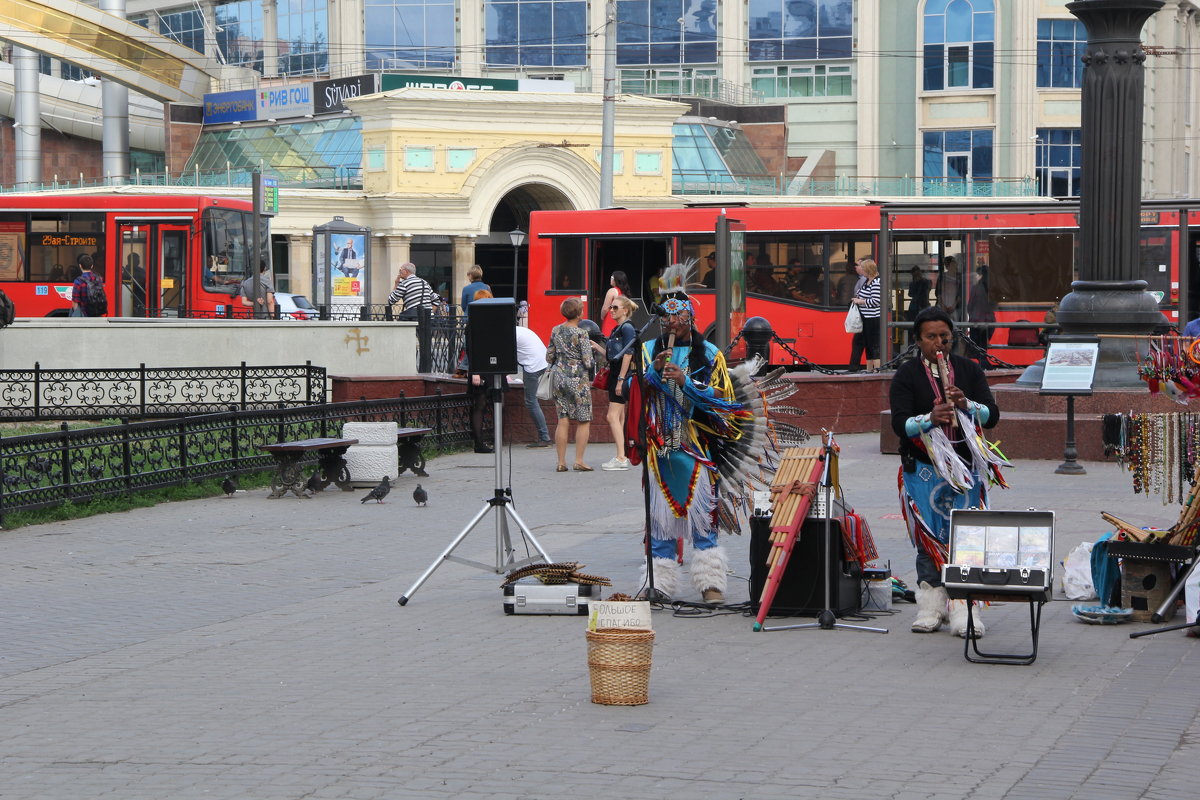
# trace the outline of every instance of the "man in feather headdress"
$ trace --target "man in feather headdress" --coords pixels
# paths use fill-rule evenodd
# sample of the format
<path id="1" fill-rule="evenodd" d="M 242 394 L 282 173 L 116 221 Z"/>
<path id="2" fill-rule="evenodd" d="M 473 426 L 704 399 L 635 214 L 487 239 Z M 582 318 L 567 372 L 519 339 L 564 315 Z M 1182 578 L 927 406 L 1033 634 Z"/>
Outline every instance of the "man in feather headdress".
<path id="1" fill-rule="evenodd" d="M 676 558 L 679 540 L 690 538 L 692 544 L 691 579 L 707 604 L 724 603 L 727 580 L 728 556 L 718 541 L 720 476 L 714 460 L 714 448 L 722 441 L 742 439 L 753 417 L 734 397 L 733 383 L 722 352 L 693 327 L 693 305 L 685 290 L 688 266 L 675 264 L 664 272 L 661 300 L 663 337 L 646 344 L 643 412 L 650 499 L 650 541 L 655 592 L 673 598 L 680 586 L 680 566 Z"/>
<path id="2" fill-rule="evenodd" d="M 979 429 L 995 427 L 1000 413 L 983 372 L 975 361 L 951 354 L 954 324 L 944 309 L 933 307 L 921 310 L 914 319 L 914 335 L 920 354 L 897 369 L 890 388 L 891 427 L 900 439 L 901 469 L 899 485 L 902 511 L 916 554 L 918 612 L 911 631 L 930 634 L 949 621 L 954 634 L 967 636 L 967 609 L 964 600 L 949 601 L 941 576 L 941 567 L 946 563 L 952 508 L 987 508 L 986 482 L 990 479 L 1004 487 L 999 467 L 1009 463 L 986 446 Z M 976 635 L 983 636 L 984 628 L 976 608 L 974 623 Z"/>

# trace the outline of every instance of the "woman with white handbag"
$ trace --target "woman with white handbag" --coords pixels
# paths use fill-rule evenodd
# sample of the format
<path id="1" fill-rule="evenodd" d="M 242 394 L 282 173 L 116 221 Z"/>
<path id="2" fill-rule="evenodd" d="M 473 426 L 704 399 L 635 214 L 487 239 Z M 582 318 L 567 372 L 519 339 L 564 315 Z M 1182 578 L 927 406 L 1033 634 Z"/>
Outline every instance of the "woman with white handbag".
<path id="1" fill-rule="evenodd" d="M 852 301 L 861 313 L 863 328 L 861 334 L 865 346 L 867 371 L 874 372 L 880 368 L 880 332 L 881 309 L 880 286 L 878 268 L 874 259 L 866 258 L 859 262 L 859 268 L 866 279 Z"/>

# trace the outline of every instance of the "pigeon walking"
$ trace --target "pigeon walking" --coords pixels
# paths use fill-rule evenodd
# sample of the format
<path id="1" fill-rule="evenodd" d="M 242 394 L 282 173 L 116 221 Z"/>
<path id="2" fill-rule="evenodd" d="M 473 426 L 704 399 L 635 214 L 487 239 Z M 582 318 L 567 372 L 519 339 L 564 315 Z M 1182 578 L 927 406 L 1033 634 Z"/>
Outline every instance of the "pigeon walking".
<path id="1" fill-rule="evenodd" d="M 237 485 L 232 475 L 225 478 L 222 482 L 221 487 L 226 497 L 233 497 L 237 489 Z"/>
<path id="2" fill-rule="evenodd" d="M 413 500 L 420 506 L 426 506 L 428 498 L 428 493 L 418 484 L 413 492 Z"/>
<path id="3" fill-rule="evenodd" d="M 324 486 L 323 485 L 324 483 L 321 478 L 320 470 L 316 470 L 306 483 L 305 492 L 310 495 L 323 490 Z"/>
<path id="4" fill-rule="evenodd" d="M 383 503 L 383 499 L 389 493 L 391 486 L 389 478 L 385 475 L 380 484 L 373 488 L 360 502 L 365 503 L 369 500 L 374 499 L 379 503 Z"/>

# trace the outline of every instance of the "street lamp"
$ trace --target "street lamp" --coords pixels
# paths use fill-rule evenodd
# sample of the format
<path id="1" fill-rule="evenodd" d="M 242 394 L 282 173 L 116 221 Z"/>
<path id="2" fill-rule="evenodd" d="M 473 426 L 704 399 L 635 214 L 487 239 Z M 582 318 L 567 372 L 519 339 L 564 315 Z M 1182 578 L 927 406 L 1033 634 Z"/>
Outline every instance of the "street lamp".
<path id="1" fill-rule="evenodd" d="M 513 247 L 513 299 L 517 300 L 518 273 L 519 263 L 519 250 L 526 238 L 526 233 L 519 228 L 509 231 L 510 241 Z"/>

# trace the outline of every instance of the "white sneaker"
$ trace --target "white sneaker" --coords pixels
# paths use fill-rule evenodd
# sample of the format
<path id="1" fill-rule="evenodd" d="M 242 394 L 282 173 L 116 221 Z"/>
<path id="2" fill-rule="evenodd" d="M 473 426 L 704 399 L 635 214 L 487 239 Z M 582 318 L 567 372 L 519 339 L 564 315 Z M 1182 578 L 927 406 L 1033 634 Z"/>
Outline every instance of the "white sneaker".
<path id="1" fill-rule="evenodd" d="M 601 465 L 601 469 L 607 471 L 626 470 L 630 469 L 630 463 L 627 458 L 621 459 L 615 457 Z"/>

